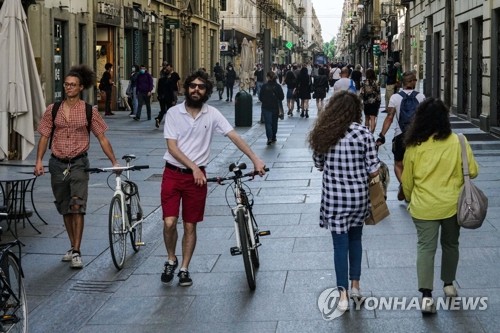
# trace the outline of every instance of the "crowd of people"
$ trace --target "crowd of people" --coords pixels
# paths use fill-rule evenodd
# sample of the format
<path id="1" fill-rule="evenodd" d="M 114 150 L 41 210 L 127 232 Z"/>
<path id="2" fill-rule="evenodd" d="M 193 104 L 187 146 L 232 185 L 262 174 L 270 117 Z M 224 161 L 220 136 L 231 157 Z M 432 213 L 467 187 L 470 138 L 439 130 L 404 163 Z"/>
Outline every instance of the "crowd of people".
<path id="1" fill-rule="evenodd" d="M 278 123 L 283 107 L 282 101 L 286 99 L 287 115 L 293 117 L 295 104 L 301 118 L 309 118 L 309 100 L 316 99 L 318 116 L 308 137 L 314 165 L 323 175 L 319 225 L 329 230 L 332 236 L 337 288 L 341 288 L 339 307 L 348 311 L 350 298 L 363 299 L 361 292 L 362 233 L 365 220 L 369 215 L 369 181 L 379 174 L 380 162 L 377 149 L 386 142 L 385 137 L 390 128 L 394 128 L 392 151 L 394 158 L 394 172 L 399 183 L 398 200 L 406 201 L 417 232 L 417 263 L 418 287 L 423 297 L 422 313 L 434 313 L 436 309 L 432 297 L 435 253 L 439 236 L 442 244 L 441 275 L 445 297 L 456 297 L 458 293 L 454 285 L 459 257 L 458 242 L 460 231 L 456 218 L 458 197 L 463 180 L 459 139 L 451 130 L 448 108 L 439 99 L 427 98 L 415 89 L 417 78 L 414 71 L 402 72 L 400 63 L 389 63 L 385 97 L 386 115 L 379 137 L 374 136 L 376 121 L 381 104 L 381 90 L 374 68 L 342 64 L 273 66 L 266 74 L 259 64 L 255 70 L 255 95 L 261 104 L 268 145 L 275 143 Z M 177 266 L 180 286 L 191 286 L 192 280 L 188 269 L 196 244 L 196 225 L 203 220 L 207 191 L 206 168 L 209 161 L 210 145 L 214 132 L 226 136 L 251 160 L 258 175 L 265 175 L 265 164 L 236 132 L 219 110 L 207 103 L 214 89 L 213 78 L 203 69 L 192 73 L 183 82 L 170 63 L 164 62 L 156 88 L 161 111 L 154 121 L 157 128 L 165 117 L 163 134 L 167 145 L 161 192 L 164 228 L 163 234 L 167 255 L 160 281 L 171 285 Z M 42 159 L 47 149 L 51 149 L 49 168 L 56 208 L 63 218 L 68 234 L 70 248 L 61 259 L 75 268 L 83 268 L 80 251 L 88 193 L 88 175 L 84 170 L 90 165 L 87 156 L 90 132 L 96 136 L 104 153 L 115 167 L 118 163 L 110 143 L 105 134 L 108 127 L 95 107 L 90 106 L 81 99 L 81 93 L 95 84 L 95 73 L 86 66 L 76 66 L 64 77 L 65 100 L 49 105 L 38 127 L 40 135 L 34 172 L 38 177 L 44 174 Z M 140 119 L 142 106 L 146 104 L 147 118 L 151 120 L 151 95 L 153 91 L 153 81 L 145 66 L 134 65 L 128 89 L 133 107 L 130 115 L 136 121 Z M 217 63 L 214 69 L 215 85 L 220 101 L 226 88 L 226 102 L 232 102 L 236 71 L 231 63 L 224 69 Z M 113 84 L 111 63 L 107 65 L 99 86 L 106 94 L 105 115 L 112 115 L 108 98 Z M 182 263 L 178 262 L 176 252 L 178 219 L 181 209 L 184 230 L 182 242 Z M 467 154 L 471 177 L 478 175 L 478 166 L 467 142 Z M 185 101 L 178 103 L 178 93 L 183 91 Z M 327 93 L 332 88 L 333 95 L 324 103 Z"/>

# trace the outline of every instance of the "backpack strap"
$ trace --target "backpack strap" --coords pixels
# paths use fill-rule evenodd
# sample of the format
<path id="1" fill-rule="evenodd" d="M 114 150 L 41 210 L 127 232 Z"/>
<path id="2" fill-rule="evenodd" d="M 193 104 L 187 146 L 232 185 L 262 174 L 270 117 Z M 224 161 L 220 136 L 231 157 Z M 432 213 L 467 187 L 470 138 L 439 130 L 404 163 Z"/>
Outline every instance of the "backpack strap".
<path id="1" fill-rule="evenodd" d="M 49 141 L 49 145 L 48 148 L 51 149 L 51 148 L 53 137 L 55 130 L 55 121 L 57 114 L 58 111 L 62 103 L 63 102 L 55 102 L 53 105 L 51 112 L 52 112 L 52 127 Z M 87 130 L 89 134 L 89 138 L 90 136 L 92 118 L 93 106 L 85 102 L 86 108 Z"/>

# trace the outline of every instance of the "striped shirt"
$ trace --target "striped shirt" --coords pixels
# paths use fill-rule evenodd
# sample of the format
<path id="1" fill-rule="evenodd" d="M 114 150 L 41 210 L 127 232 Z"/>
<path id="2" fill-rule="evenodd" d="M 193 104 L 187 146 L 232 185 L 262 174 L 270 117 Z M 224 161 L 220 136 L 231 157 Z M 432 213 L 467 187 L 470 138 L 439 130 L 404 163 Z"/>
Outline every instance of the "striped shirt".
<path id="1" fill-rule="evenodd" d="M 380 165 L 375 146 L 375 141 L 371 132 L 364 126 L 354 122 L 348 128 L 343 138 L 325 154 L 313 154 L 315 167 L 323 169 L 323 181 L 320 214 L 320 226 L 338 234 L 347 233 L 350 227 L 362 226 L 369 212 L 369 198 L 368 194 L 369 174 L 377 171 Z"/>
<path id="2" fill-rule="evenodd" d="M 80 100 L 71 108 L 68 119 L 64 116 L 63 107 L 65 102 L 63 101 L 58 111 L 54 122 L 55 128 L 51 150 L 56 157 L 64 159 L 71 159 L 86 152 L 89 148 L 89 134 L 87 128 L 86 108 L 84 100 Z M 37 130 L 42 136 L 50 138 L 53 124 L 52 117 L 52 113 L 53 103 L 47 107 L 40 122 Z M 91 131 L 97 137 L 106 131 L 108 128 L 95 106 L 92 111 Z"/>

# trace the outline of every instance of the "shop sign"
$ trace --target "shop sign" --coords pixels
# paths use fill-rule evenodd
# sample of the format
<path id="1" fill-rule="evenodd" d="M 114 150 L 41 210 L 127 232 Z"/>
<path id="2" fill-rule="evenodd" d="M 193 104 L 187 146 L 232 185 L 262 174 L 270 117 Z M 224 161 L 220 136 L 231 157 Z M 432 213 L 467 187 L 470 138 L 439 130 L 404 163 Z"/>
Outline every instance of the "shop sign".
<path id="1" fill-rule="evenodd" d="M 111 3 L 101 2 L 99 2 L 98 5 L 98 13 L 109 16 L 114 17 L 120 16 L 119 15 L 120 13 L 119 8 L 115 7 L 115 5 Z"/>

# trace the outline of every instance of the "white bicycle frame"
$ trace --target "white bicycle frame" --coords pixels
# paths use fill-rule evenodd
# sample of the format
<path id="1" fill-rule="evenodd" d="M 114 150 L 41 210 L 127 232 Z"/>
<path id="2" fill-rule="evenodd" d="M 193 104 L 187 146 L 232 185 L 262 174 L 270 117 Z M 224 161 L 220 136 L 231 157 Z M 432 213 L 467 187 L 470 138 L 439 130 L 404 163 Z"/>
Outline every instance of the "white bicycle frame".
<path id="1" fill-rule="evenodd" d="M 138 224 L 143 222 L 143 218 L 141 215 L 141 219 L 136 221 L 133 225 L 130 225 L 130 221 L 128 220 L 128 216 L 127 212 L 126 207 L 127 202 L 130 202 L 131 198 L 125 199 L 125 194 L 122 189 L 122 183 L 121 174 L 116 174 L 115 183 L 115 189 L 113 197 L 117 195 L 121 197 L 120 203 L 121 201 L 122 221 L 122 232 L 130 231 L 138 225 Z M 125 167 L 120 167 L 104 168 L 110 170 L 126 170 L 126 178 L 129 179 L 130 175 L 130 170 L 126 169 L 131 166 L 128 161 Z"/>
<path id="2" fill-rule="evenodd" d="M 237 247 L 241 250 L 241 241 L 239 233 L 237 218 L 238 214 L 237 214 L 239 210 L 243 210 L 247 227 L 248 234 L 251 236 L 250 239 L 251 240 L 250 249 L 255 249 L 256 245 L 255 240 L 255 235 L 254 230 L 253 223 L 251 219 L 247 208 L 242 202 L 241 194 L 240 192 L 240 188 L 242 185 L 241 179 L 236 179 L 235 184 L 235 192 L 236 206 L 232 208 L 234 219 L 234 223 Z"/>

